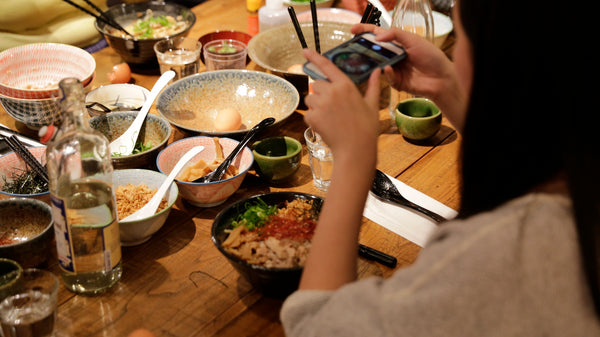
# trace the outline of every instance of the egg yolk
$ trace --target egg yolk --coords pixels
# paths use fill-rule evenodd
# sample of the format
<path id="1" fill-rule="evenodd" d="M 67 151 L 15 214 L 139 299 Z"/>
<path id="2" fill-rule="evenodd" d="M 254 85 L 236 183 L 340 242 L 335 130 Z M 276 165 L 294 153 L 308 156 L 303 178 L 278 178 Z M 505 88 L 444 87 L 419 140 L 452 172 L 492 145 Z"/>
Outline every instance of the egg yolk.
<path id="1" fill-rule="evenodd" d="M 230 108 L 222 109 L 218 112 L 214 121 L 214 126 L 216 131 L 231 131 L 238 130 L 242 123 L 241 116 L 239 112 L 234 109 Z"/>

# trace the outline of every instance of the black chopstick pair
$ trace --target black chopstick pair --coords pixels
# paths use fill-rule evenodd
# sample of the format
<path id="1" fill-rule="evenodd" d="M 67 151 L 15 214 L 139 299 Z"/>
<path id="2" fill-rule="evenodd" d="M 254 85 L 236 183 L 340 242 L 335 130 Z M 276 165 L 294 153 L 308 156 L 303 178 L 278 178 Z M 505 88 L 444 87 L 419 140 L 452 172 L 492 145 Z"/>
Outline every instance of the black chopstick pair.
<path id="1" fill-rule="evenodd" d="M 100 8 L 95 5 L 95 4 L 88 0 L 84 0 L 92 9 L 99 13 L 98 14 L 94 13 L 88 9 L 85 8 L 77 4 L 70 0 L 63 0 L 63 1 L 84 12 L 94 17 L 98 20 L 110 26 L 123 32 L 129 36 L 134 37 L 130 33 L 125 30 L 120 24 L 111 18 L 105 15 Z"/>
<path id="2" fill-rule="evenodd" d="M 41 164 L 29 151 L 18 138 L 14 135 L 8 137 L 2 136 L 2 138 L 11 149 L 21 157 L 32 170 L 34 170 L 47 184 L 49 181 L 47 171 Z"/>
<path id="3" fill-rule="evenodd" d="M 321 53 L 320 48 L 320 40 L 319 36 L 317 15 L 316 6 L 315 0 L 310 0 L 310 4 L 312 20 L 312 24 L 314 36 L 315 44 L 316 51 L 320 54 Z M 288 9 L 289 14 L 297 34 L 301 44 L 302 48 L 307 48 L 307 44 L 300 26 L 299 22 L 298 22 L 294 8 L 290 6 Z"/>
<path id="4" fill-rule="evenodd" d="M 377 26 L 380 26 L 380 20 L 381 12 L 378 8 L 374 6 L 369 2 L 368 2 L 360 22 L 361 23 L 373 24 Z"/>

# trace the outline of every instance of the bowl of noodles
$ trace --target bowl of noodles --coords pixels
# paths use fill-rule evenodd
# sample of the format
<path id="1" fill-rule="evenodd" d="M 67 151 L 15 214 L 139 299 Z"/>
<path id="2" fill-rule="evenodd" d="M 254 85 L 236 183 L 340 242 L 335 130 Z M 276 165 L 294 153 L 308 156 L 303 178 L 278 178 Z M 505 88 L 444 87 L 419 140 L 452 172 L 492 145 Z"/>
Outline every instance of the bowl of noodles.
<path id="1" fill-rule="evenodd" d="M 297 289 L 305 260 L 309 250 L 313 232 L 323 203 L 323 198 L 314 195 L 296 192 L 272 192 L 250 197 L 236 202 L 221 211 L 214 220 L 211 232 L 213 242 L 218 249 L 245 280 L 264 294 L 271 297 L 283 298 Z"/>
<path id="2" fill-rule="evenodd" d="M 133 70 L 154 69 L 159 67 L 153 46 L 158 41 L 179 36 L 186 36 L 196 20 L 195 14 L 187 7 L 172 2 L 151 1 L 140 3 L 124 3 L 112 6 L 103 15 L 115 21 L 127 31 L 131 36 L 101 21 L 95 20 L 95 27 L 105 38 L 108 43 L 130 66 Z"/>
<path id="3" fill-rule="evenodd" d="M 190 149 L 196 146 L 204 145 L 204 150 L 190 160 L 175 178 L 181 196 L 186 202 L 198 207 L 213 207 L 223 203 L 238 190 L 248 171 L 254 163 L 254 157 L 249 147 L 245 146 L 232 162 L 221 180 L 212 182 L 202 183 L 193 181 L 213 171 L 234 149 L 240 142 L 231 138 L 198 136 L 185 138 L 170 144 L 157 155 L 156 166 L 161 173 L 168 175 L 182 156 Z"/>
<path id="4" fill-rule="evenodd" d="M 118 216 L 120 220 L 132 214 L 146 204 L 150 200 L 167 176 L 156 171 L 143 169 L 125 169 L 121 170 L 115 170 L 113 176 L 113 186 L 116 199 Z M 144 219 L 129 221 L 119 221 L 120 238 L 122 246 L 132 246 L 141 244 L 149 240 L 164 224 L 178 196 L 178 189 L 176 183 L 171 183 L 155 214 Z"/>

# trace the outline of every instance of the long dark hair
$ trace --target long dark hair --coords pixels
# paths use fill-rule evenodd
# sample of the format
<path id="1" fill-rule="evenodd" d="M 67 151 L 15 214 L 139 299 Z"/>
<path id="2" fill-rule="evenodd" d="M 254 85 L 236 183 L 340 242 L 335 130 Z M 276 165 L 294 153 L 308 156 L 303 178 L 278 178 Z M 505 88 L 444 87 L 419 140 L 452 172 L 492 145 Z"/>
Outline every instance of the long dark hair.
<path id="1" fill-rule="evenodd" d="M 598 120 L 598 103 L 593 95 L 588 96 L 581 73 L 586 64 L 591 68 L 596 61 L 590 57 L 568 43 L 578 37 L 576 20 L 585 20 L 576 5 L 555 7 L 552 2 L 489 0 L 458 0 L 460 20 L 471 43 L 474 66 L 471 97 L 463 134 L 462 163 L 463 188 L 460 216 L 464 217 L 496 207 L 502 203 L 526 193 L 536 186 L 562 173 L 566 175 L 573 203 L 584 267 L 597 312 L 600 315 L 600 149 L 600 145 L 595 136 L 597 126 L 591 120 Z"/>

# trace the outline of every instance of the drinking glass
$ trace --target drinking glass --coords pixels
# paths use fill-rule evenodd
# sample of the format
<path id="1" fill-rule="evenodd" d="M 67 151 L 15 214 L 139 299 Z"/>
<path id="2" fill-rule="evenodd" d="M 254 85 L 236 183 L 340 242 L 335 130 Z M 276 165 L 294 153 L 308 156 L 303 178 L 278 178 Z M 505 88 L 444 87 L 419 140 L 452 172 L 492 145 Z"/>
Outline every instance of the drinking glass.
<path id="1" fill-rule="evenodd" d="M 202 47 L 201 43 L 194 39 L 186 37 L 177 37 L 159 41 L 153 46 L 160 66 L 160 70 L 161 74 L 169 70 L 173 70 L 176 74 L 172 81 L 175 81 L 184 77 L 198 73 L 199 67 L 200 54 Z"/>
<path id="2" fill-rule="evenodd" d="M 307 128 L 304 133 L 309 155 L 309 161 L 313 177 L 313 183 L 320 191 L 327 191 L 330 184 L 333 166 L 333 156 L 330 149 L 316 132 L 310 128 Z"/>
<path id="3" fill-rule="evenodd" d="M 4 299 L 0 304 L 0 325 L 2 333 L 4 337 L 40 337 L 53 336 L 57 313 L 57 297 L 59 285 L 59 280 L 54 274 L 48 271 L 40 269 L 31 268 L 23 270 L 21 281 L 15 292 Z"/>
<path id="4" fill-rule="evenodd" d="M 208 43 L 204 46 L 204 60 L 207 71 L 226 69 L 246 69 L 247 46 L 243 42 L 231 39 L 223 39 L 221 40 L 215 40 Z"/>

